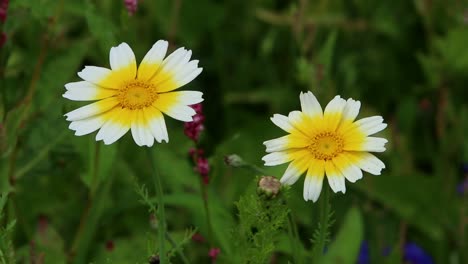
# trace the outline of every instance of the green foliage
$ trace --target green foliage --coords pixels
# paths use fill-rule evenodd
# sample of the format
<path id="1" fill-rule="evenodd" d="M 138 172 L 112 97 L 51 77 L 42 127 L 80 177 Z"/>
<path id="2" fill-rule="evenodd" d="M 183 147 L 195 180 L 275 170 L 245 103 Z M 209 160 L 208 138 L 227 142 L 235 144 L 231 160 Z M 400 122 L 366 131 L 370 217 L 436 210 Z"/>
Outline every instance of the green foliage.
<path id="1" fill-rule="evenodd" d="M 371 1 L 213 0 L 185 1 L 173 0 L 139 1 L 137 12 L 130 17 L 122 0 L 10 0 L 5 23 L 0 23 L 0 32 L 6 32 L 7 40 L 0 50 L 0 231 L 0 263 L 66 263 L 145 263 L 158 248 L 156 227 L 150 217 L 155 211 L 156 197 L 139 186 L 151 186 L 151 170 L 143 149 L 136 146 L 129 133 L 116 143 L 109 146 L 95 142 L 95 134 L 80 137 L 74 136 L 63 114 L 88 103 L 63 99 L 64 83 L 80 81 L 76 74 L 87 65 L 109 67 L 109 48 L 125 41 L 131 46 L 139 62 L 157 39 L 169 39 L 169 53 L 179 47 L 191 48 L 204 73 L 180 89 L 204 91 L 205 130 L 197 147 L 203 149 L 210 165 L 210 183 L 203 188 L 188 152 L 195 144 L 184 135 L 182 122 L 165 117 L 171 142 L 155 145 L 153 151 L 164 189 L 169 238 L 166 247 L 173 263 L 183 262 L 182 252 L 190 263 L 210 263 L 209 248 L 220 248 L 219 263 L 268 262 L 284 263 L 333 262 L 354 263 L 361 240 L 369 243 L 371 263 L 402 263 L 405 242 L 415 242 L 431 256 L 435 263 L 468 264 L 466 213 L 467 195 L 461 186 L 467 179 L 468 147 L 468 106 L 466 96 L 468 57 L 467 2 L 457 0 Z M 285 135 L 268 119 L 275 113 L 285 114 L 300 109 L 299 91 L 314 91 L 323 107 L 336 95 L 362 101 L 359 118 L 376 115 L 382 116 L 389 127 L 380 136 L 388 138 L 387 151 L 375 155 L 387 164 L 380 177 L 367 174 L 357 183 L 346 182 L 347 194 L 330 194 L 329 207 L 325 193 L 329 187 L 326 179 L 318 203 L 302 201 L 303 176 L 289 189 L 287 205 L 283 196 L 267 201 L 254 196 L 254 173 L 280 178 L 288 165 L 263 167 L 261 159 L 265 154 L 264 141 Z M 224 156 L 237 153 L 243 160 L 240 169 L 224 165 Z M 205 238 L 203 242 L 190 240 L 194 232 Z M 391 248 L 390 256 L 381 255 L 385 248 Z M 234 230 L 232 237 L 227 230 Z"/>
<path id="2" fill-rule="evenodd" d="M 283 187 L 279 194 L 276 198 L 269 199 L 251 193 L 251 191 L 242 196 L 236 204 L 238 210 L 239 222 L 239 226 L 232 231 L 232 234 L 236 249 L 236 261 L 231 261 L 234 263 L 263 263 L 267 262 L 274 250 L 279 236 L 285 227 L 289 210 L 286 204 L 287 190 Z"/>

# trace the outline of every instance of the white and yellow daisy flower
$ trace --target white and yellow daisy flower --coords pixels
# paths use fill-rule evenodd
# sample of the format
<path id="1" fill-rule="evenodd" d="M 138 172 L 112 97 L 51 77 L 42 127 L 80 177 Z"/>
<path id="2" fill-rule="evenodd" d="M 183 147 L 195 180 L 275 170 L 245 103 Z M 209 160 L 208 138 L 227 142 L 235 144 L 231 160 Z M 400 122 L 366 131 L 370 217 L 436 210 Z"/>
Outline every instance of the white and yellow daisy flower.
<path id="1" fill-rule="evenodd" d="M 175 119 L 187 122 L 197 113 L 189 106 L 203 101 L 201 92 L 195 91 L 180 91 L 174 92 L 174 90 L 190 82 L 202 72 L 202 68 L 198 68 L 198 60 L 190 60 L 192 52 L 183 48 L 179 48 L 165 58 L 169 42 L 159 39 L 147 53 L 138 67 L 132 50 L 127 43 L 123 43 L 116 47 L 112 47 L 110 51 L 110 69 L 93 66 L 86 66 L 78 75 L 83 81 L 69 83 L 65 85 L 66 91 L 62 96 L 75 101 L 97 101 L 65 114 L 67 121 L 71 121 L 69 128 L 78 136 L 89 134 L 97 130 L 96 140 L 102 140 L 106 144 L 112 144 L 130 130 L 137 145 L 142 146 L 151 146 L 156 142 L 169 141 L 166 125 L 164 120 L 163 113 Z"/>
<path id="2" fill-rule="evenodd" d="M 383 123 L 383 118 L 379 116 L 368 117 L 355 121 L 360 108 L 360 102 L 352 99 L 345 100 L 337 96 L 326 106 L 324 112 L 315 96 L 310 92 L 300 94 L 300 100 L 302 111 L 291 111 L 288 116 L 276 114 L 271 118 L 272 122 L 289 134 L 279 138 L 265 141 L 267 155 L 262 158 L 267 166 L 272 166 L 291 162 L 281 179 L 282 184 L 293 185 L 303 173 L 307 171 L 304 186 L 303 196 L 305 200 L 317 201 L 322 189 L 323 178 L 325 174 L 332 191 L 346 193 L 345 178 L 352 183 L 362 178 L 362 170 L 375 175 L 379 175 L 385 166 L 383 162 L 369 152 L 384 152 L 387 139 L 369 136 L 386 128 L 387 124 Z"/>

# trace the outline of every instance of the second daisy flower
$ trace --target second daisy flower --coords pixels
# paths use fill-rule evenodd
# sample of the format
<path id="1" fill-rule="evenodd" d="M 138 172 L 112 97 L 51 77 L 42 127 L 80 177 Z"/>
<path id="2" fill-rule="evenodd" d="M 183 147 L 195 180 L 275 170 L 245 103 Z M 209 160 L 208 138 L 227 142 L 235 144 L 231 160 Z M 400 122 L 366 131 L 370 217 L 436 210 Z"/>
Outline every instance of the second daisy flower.
<path id="1" fill-rule="evenodd" d="M 360 102 L 352 99 L 345 100 L 337 96 L 326 106 L 324 112 L 315 96 L 310 92 L 300 94 L 300 100 L 302 111 L 291 111 L 288 116 L 276 114 L 271 118 L 272 122 L 290 134 L 276 139 L 265 141 L 266 151 L 270 153 L 263 157 L 266 167 L 291 162 L 281 179 L 282 184 L 293 185 L 306 170 L 303 195 L 305 200 L 317 201 L 321 192 L 323 180 L 325 174 L 331 189 L 335 192 L 346 192 L 345 179 L 353 183 L 363 177 L 361 169 L 377 176 L 385 166 L 383 162 L 369 152 L 384 152 L 387 139 L 369 136 L 382 130 L 387 126 L 380 115 L 366 118 L 355 121 L 360 109 Z"/>

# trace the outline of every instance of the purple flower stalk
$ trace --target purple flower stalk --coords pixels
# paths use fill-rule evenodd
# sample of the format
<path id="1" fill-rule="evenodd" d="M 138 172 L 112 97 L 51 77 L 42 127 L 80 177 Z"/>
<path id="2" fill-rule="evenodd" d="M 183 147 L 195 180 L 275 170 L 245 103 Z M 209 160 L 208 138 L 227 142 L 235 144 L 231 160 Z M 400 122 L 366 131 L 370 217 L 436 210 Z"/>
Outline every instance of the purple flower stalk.
<path id="1" fill-rule="evenodd" d="M 138 0 L 124 0 L 124 3 L 127 10 L 130 16 L 134 15 L 136 13 L 138 5 Z"/>

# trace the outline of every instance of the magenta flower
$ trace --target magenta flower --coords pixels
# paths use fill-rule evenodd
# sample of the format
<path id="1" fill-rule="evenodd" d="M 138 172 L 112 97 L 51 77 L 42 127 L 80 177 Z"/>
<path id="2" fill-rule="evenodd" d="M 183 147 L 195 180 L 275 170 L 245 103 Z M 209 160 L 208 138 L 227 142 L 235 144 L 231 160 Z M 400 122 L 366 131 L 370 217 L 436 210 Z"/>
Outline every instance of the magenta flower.
<path id="1" fill-rule="evenodd" d="M 124 0 L 124 3 L 127 10 L 130 16 L 134 15 L 136 13 L 138 5 L 138 0 Z"/>
<path id="2" fill-rule="evenodd" d="M 198 142 L 201 133 L 204 129 L 204 124 L 205 118 L 202 112 L 202 105 L 200 102 L 199 104 L 191 105 L 191 107 L 195 110 L 196 114 L 192 117 L 193 121 L 189 122 L 185 122 L 184 128 L 184 132 L 187 137 L 191 139 L 195 142 Z"/>

